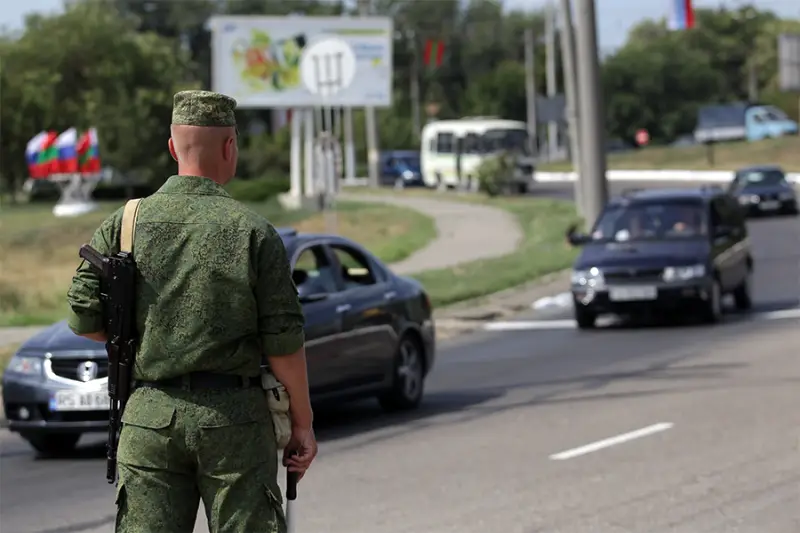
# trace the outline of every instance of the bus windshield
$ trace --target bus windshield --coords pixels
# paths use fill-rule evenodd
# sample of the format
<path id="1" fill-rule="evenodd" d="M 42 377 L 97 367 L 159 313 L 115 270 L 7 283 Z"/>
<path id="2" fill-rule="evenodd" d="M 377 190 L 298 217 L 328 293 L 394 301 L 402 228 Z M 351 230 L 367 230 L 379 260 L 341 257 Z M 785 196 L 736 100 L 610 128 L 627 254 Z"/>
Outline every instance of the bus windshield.
<path id="1" fill-rule="evenodd" d="M 483 137 L 483 148 L 486 153 L 493 153 L 499 151 L 509 151 L 520 152 L 525 155 L 530 155 L 529 137 L 527 131 L 523 129 L 491 129 L 486 131 Z"/>

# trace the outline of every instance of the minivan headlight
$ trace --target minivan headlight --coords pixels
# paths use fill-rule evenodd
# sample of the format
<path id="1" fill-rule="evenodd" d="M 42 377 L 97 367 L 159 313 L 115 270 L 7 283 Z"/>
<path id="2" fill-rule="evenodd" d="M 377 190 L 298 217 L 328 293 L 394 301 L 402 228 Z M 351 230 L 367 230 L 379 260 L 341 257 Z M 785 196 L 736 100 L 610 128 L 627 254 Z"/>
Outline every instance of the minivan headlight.
<path id="1" fill-rule="evenodd" d="M 33 376 L 37 376 L 42 374 L 43 364 L 43 359 L 36 357 L 14 355 L 11 359 L 5 371 L 19 374 Z"/>
<path id="2" fill-rule="evenodd" d="M 663 278 L 666 282 L 688 280 L 702 277 L 706 275 L 706 271 L 705 266 L 701 264 L 696 265 L 676 267 L 668 267 L 664 269 Z"/>
<path id="3" fill-rule="evenodd" d="M 596 288 L 602 286 L 605 282 L 603 274 L 598 268 L 594 267 L 584 270 L 573 270 L 571 277 L 571 281 L 572 285 L 583 286 L 591 288 Z"/>

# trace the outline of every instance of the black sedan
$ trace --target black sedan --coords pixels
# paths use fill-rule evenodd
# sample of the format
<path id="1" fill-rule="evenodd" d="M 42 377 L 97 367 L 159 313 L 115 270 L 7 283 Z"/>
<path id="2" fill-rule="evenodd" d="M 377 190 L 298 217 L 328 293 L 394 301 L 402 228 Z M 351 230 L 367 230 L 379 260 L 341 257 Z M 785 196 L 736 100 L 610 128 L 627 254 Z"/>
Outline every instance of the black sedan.
<path id="1" fill-rule="evenodd" d="M 376 396 L 386 410 L 414 409 L 423 398 L 424 380 L 435 362 L 435 331 L 429 298 L 418 281 L 393 274 L 386 265 L 356 243 L 338 236 L 303 234 L 288 229 L 279 231 L 287 249 L 306 318 L 306 345 L 310 386 L 314 403 Z M 3 377 L 3 402 L 10 430 L 18 433 L 42 453 L 55 453 L 73 448 L 82 433 L 106 430 L 108 407 L 107 386 L 108 362 L 103 345 L 74 335 L 63 320 L 47 328 L 24 343 L 11 361 Z"/>
<path id="2" fill-rule="evenodd" d="M 730 193 L 738 199 L 740 206 L 746 210 L 750 215 L 764 215 L 777 214 L 798 215 L 798 204 L 797 195 L 791 183 L 787 180 L 785 172 L 779 166 L 757 166 L 744 168 L 737 171 L 729 188 Z"/>

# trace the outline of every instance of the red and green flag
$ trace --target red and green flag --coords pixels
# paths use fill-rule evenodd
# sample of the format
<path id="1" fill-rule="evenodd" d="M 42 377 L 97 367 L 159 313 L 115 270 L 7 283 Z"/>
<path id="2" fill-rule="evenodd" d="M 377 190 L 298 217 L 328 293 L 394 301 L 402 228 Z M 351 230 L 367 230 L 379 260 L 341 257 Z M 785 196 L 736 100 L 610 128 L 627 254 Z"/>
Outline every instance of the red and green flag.
<path id="1" fill-rule="evenodd" d="M 445 49 L 444 42 L 439 40 L 432 40 L 428 39 L 425 44 L 424 63 L 428 67 L 441 67 Z"/>

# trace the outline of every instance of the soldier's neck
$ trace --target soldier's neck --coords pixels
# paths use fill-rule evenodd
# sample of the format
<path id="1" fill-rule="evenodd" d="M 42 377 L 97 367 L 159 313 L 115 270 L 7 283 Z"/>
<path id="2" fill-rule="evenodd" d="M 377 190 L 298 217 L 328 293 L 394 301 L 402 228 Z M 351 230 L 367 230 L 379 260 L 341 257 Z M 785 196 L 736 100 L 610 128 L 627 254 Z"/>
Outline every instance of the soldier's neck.
<path id="1" fill-rule="evenodd" d="M 201 167 L 190 165 L 179 165 L 178 170 L 178 174 L 182 176 L 194 176 L 207 178 L 223 186 L 226 180 L 222 179 L 217 172 L 214 172 L 209 169 L 205 169 Z"/>

